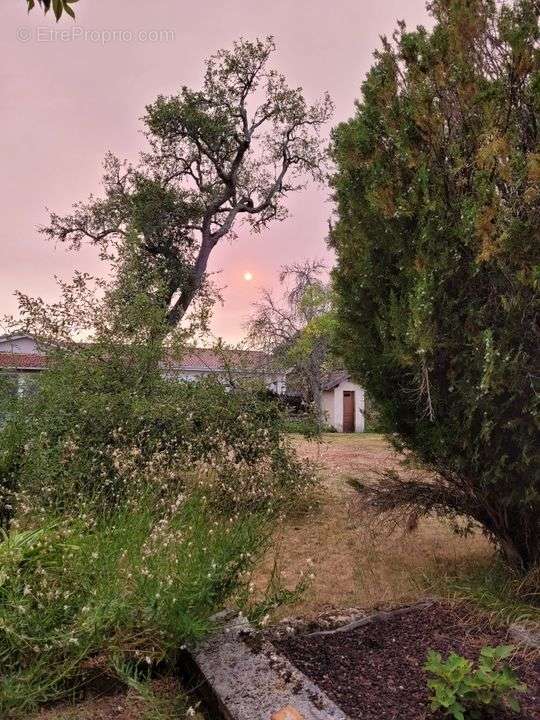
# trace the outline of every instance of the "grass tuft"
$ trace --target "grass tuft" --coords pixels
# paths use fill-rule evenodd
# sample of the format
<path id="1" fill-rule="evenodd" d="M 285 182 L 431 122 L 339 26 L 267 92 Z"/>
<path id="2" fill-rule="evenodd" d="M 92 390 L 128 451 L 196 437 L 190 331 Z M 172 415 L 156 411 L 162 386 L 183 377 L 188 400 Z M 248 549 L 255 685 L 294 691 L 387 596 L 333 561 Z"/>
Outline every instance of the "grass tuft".
<path id="1" fill-rule="evenodd" d="M 439 566 L 437 573 L 431 572 L 424 574 L 425 585 L 433 592 L 443 597 L 471 602 L 491 617 L 493 623 L 509 625 L 513 623 L 536 625 L 540 624 L 540 592 L 535 589 L 530 577 L 519 577 L 512 573 L 502 561 L 492 560 L 481 562 L 475 560 L 466 565 L 462 563 L 458 566 L 449 566 L 444 573 Z"/>

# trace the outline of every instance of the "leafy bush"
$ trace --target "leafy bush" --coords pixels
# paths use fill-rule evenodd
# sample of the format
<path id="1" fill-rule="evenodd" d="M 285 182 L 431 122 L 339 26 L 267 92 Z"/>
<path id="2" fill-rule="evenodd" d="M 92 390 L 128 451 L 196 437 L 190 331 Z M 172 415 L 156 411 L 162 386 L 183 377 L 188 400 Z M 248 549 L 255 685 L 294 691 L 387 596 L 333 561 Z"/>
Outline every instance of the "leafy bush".
<path id="1" fill-rule="evenodd" d="M 483 711 L 506 707 L 519 712 L 519 705 L 515 696 L 517 692 L 522 692 L 526 689 L 517 676 L 508 666 L 501 666 L 501 661 L 509 657 L 513 649 L 511 646 L 485 647 L 481 650 L 477 668 L 467 659 L 453 652 L 444 662 L 441 655 L 433 651 L 429 652 L 425 670 L 435 677 L 427 682 L 432 692 L 431 710 L 442 710 L 445 714 L 457 720 L 483 717 Z"/>
<path id="2" fill-rule="evenodd" d="M 371 397 L 367 394 L 365 394 L 365 407 L 364 411 L 365 427 L 365 432 L 376 433 L 382 433 L 387 429 L 384 427 L 381 415 Z"/>
<path id="3" fill-rule="evenodd" d="M 4 372 L 0 374 L 0 431 L 8 419 L 11 409 L 16 401 L 17 389 L 17 378 L 10 374 Z"/>
<path id="4" fill-rule="evenodd" d="M 243 599 L 248 591 L 250 568 L 266 547 L 274 515 L 298 500 L 313 478 L 286 443 L 280 406 L 255 387 L 239 387 L 231 391 L 216 381 L 178 382 L 162 377 L 152 346 L 98 344 L 55 353 L 32 394 L 15 400 L 0 435 L 0 469 L 4 523 L 10 528 L 0 544 L 0 715 L 23 713 L 43 701 L 64 695 L 86 678 L 98 656 L 109 666 L 122 662 L 150 665 L 163 660 L 173 663 L 180 644 L 207 631 L 210 616 L 229 599 Z"/>
<path id="5" fill-rule="evenodd" d="M 206 380 L 197 383 L 175 382 L 156 375 L 139 384 L 135 372 L 130 382 L 130 359 L 136 367 L 140 360 L 127 355 L 116 371 L 108 354 L 106 368 L 102 368 L 94 348 L 56 358 L 31 397 L 21 398 L 0 435 L 0 484 L 4 497 L 3 513 L 6 522 L 15 507 L 24 510 L 26 498 L 30 498 L 34 512 L 40 498 L 43 510 L 58 512 L 91 499 L 107 512 L 122 503 L 127 485 L 152 477 L 154 465 L 159 465 L 159 475 L 179 489 L 190 480 L 185 468 L 192 470 L 200 487 L 203 479 L 224 504 L 255 508 L 273 500 L 275 508 L 281 503 L 292 502 L 307 489 L 312 479 L 287 444 L 284 432 L 284 421 L 278 404 L 252 387 L 238 388 L 232 393 L 218 381 Z"/>
<path id="6" fill-rule="evenodd" d="M 538 259 L 540 216 L 540 73 L 538 3 L 531 0 L 497 3 L 492 0 L 439 0 L 428 5 L 434 17 L 434 28 L 409 31 L 400 23 L 393 42 L 385 40 L 368 75 L 354 117 L 333 131 L 333 153 L 338 169 L 333 181 L 339 211 L 331 242 L 337 253 L 336 286 L 342 350 L 348 368 L 367 390 L 397 446 L 412 452 L 432 473 L 431 481 L 391 480 L 372 490 L 375 509 L 466 516 L 472 525 L 480 525 L 510 563 L 524 572 L 540 564 L 540 491 L 537 448 L 538 400 L 531 368 L 537 367 Z"/>
<path id="7" fill-rule="evenodd" d="M 289 417 L 284 425 L 287 432 L 296 434 L 300 434 L 307 438 L 316 438 L 320 437 L 322 432 L 327 432 L 326 428 L 321 428 L 312 417 Z"/>
<path id="8" fill-rule="evenodd" d="M 0 546 L 0 663 L 3 669 L 0 684 L 0 712 L 20 711 L 65 693 L 71 683 L 85 679 L 85 661 L 98 654 L 108 663 L 117 656 L 148 666 L 163 660 L 172 661 L 182 642 L 199 637 L 209 626 L 208 617 L 247 582 L 246 572 L 265 547 L 268 536 L 266 518 L 253 513 L 223 523 L 200 496 L 167 498 L 154 494 L 130 499 L 130 506 L 107 520 L 97 520 L 89 513 L 81 513 L 84 520 L 66 517 L 30 532 L 12 533 Z"/>

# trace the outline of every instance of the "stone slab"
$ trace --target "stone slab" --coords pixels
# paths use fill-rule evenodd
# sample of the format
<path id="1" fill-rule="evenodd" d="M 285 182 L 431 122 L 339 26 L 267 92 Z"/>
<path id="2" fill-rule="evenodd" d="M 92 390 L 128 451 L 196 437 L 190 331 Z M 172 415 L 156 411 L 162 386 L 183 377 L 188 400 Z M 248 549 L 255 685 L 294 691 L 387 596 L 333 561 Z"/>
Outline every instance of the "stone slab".
<path id="1" fill-rule="evenodd" d="M 297 720 L 348 720 L 347 716 L 329 699 L 327 695 L 277 651 L 273 645 L 254 631 L 245 619 L 239 617 L 227 621 L 222 628 L 188 651 L 192 660 L 213 696 L 221 714 L 228 720 Z"/>
<path id="2" fill-rule="evenodd" d="M 540 649 L 540 632 L 534 631 L 529 628 L 516 624 L 512 624 L 509 629 L 509 633 L 512 640 L 527 648 Z"/>

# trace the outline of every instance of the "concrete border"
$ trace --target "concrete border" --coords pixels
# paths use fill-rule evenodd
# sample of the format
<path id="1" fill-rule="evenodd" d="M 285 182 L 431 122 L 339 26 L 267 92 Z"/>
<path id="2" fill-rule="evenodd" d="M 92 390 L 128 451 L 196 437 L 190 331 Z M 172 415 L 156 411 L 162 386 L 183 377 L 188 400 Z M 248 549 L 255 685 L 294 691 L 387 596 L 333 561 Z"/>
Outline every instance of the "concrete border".
<path id="1" fill-rule="evenodd" d="M 540 650 L 540 632 L 531 630 L 525 626 L 515 623 L 509 626 L 509 636 L 522 647 L 535 650 Z"/>
<path id="2" fill-rule="evenodd" d="M 252 628 L 245 618 L 238 616 L 224 624 L 222 628 L 197 645 L 187 650 L 187 668 L 193 678 L 200 681 L 199 689 L 214 710 L 227 720 L 349 720 L 343 711 L 317 686 L 276 650 L 270 642 Z"/>

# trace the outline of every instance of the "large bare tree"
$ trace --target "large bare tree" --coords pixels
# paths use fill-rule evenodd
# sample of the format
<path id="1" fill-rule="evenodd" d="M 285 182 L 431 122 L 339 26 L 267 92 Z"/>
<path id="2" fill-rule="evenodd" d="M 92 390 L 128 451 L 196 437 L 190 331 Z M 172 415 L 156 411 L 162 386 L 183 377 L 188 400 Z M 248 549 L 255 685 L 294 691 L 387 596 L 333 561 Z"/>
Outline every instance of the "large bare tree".
<path id="1" fill-rule="evenodd" d="M 290 369 L 288 385 L 297 384 L 304 401 L 313 409 L 317 423 L 323 425 L 322 391 L 329 371 L 339 366 L 331 348 L 334 329 L 334 318 L 332 308 L 332 291 L 326 278 L 327 269 L 324 263 L 316 260 L 306 260 L 282 267 L 279 277 L 282 289 L 281 297 L 277 297 L 269 290 L 263 290 L 260 299 L 254 306 L 254 312 L 248 323 L 248 333 L 251 344 L 273 355 L 280 365 L 285 365 Z"/>
<path id="2" fill-rule="evenodd" d="M 148 145 L 137 166 L 121 162 L 111 154 L 106 157 L 102 197 L 76 204 L 68 216 L 51 215 L 50 222 L 42 231 L 48 238 L 65 242 L 77 250 L 85 240 L 100 247 L 104 256 L 117 252 L 126 238 L 136 236 L 141 260 L 162 278 L 165 289 L 161 298 L 171 327 L 178 324 L 205 283 L 209 257 L 220 240 L 233 237 L 239 220 L 247 222 L 253 231 L 259 231 L 274 220 L 286 217 L 285 197 L 290 193 L 301 189 L 310 177 L 319 181 L 323 179 L 326 151 L 320 137 L 321 128 L 331 115 L 332 104 L 328 94 L 312 106 L 307 104 L 301 89 L 289 87 L 283 75 L 268 67 L 274 47 L 273 38 L 236 42 L 231 50 L 221 50 L 207 61 L 202 90 L 184 88 L 175 96 L 159 98 L 148 107 L 144 120 Z"/>

